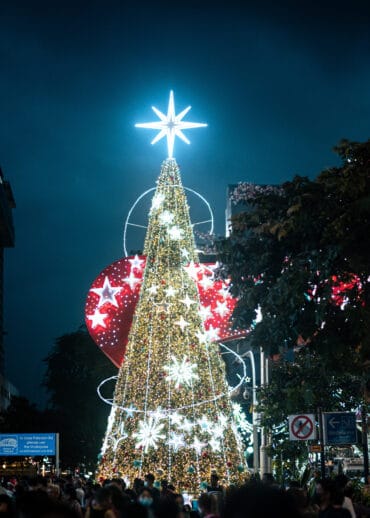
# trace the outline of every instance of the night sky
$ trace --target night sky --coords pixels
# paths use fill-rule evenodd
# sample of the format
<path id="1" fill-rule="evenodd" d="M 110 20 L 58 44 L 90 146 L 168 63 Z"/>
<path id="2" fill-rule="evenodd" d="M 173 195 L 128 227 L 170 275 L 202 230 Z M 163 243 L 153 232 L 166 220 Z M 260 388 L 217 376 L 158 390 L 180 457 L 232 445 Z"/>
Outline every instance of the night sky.
<path id="1" fill-rule="evenodd" d="M 208 123 L 210 127 L 185 132 L 191 141 L 191 147 L 179 141 L 174 149 L 184 184 L 206 197 L 215 211 L 217 233 L 223 233 L 226 185 L 243 180 L 260 183 L 280 183 L 297 173 L 312 177 L 338 161 L 331 148 L 343 137 L 363 141 L 369 138 L 370 114 L 370 8 L 367 2 L 281 2 L 245 2 L 242 8 L 235 2 L 172 2 L 180 6 L 157 2 L 34 2 L 1 2 L 0 14 L 0 164 L 13 189 L 17 205 L 15 212 L 16 247 L 5 252 L 5 335 L 6 375 L 30 400 L 43 403 L 45 398 L 41 383 L 44 359 L 58 336 L 75 330 L 84 322 L 84 303 L 90 284 L 103 268 L 123 255 L 122 238 L 124 221 L 131 206 L 142 192 L 154 186 L 166 153 L 165 141 L 149 146 L 156 132 L 135 128 L 133 123 L 157 120 L 150 108 L 152 104 L 166 112 L 169 90 L 174 89 L 177 112 L 192 104 L 187 120 Z M 128 248 L 140 248 L 139 236 L 132 236 Z"/>

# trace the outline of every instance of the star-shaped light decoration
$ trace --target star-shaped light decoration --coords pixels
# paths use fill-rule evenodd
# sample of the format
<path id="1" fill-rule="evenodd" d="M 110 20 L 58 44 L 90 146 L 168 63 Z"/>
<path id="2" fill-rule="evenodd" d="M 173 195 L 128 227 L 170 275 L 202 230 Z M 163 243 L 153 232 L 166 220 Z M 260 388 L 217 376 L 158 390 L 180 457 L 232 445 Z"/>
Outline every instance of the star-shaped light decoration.
<path id="1" fill-rule="evenodd" d="M 188 433 L 190 433 L 194 426 L 194 425 L 189 419 L 185 418 L 183 421 L 182 426 L 182 430 L 183 430 Z"/>
<path id="2" fill-rule="evenodd" d="M 183 232 L 178 226 L 171 226 L 173 227 L 169 228 L 168 233 L 171 239 L 174 240 L 179 240 L 182 238 Z"/>
<path id="3" fill-rule="evenodd" d="M 159 209 L 165 199 L 165 197 L 163 193 L 156 193 L 152 200 L 151 211 Z"/>
<path id="4" fill-rule="evenodd" d="M 170 438 L 168 442 L 168 445 L 173 448 L 174 451 L 178 451 L 180 447 L 185 447 L 185 445 L 184 436 L 181 434 L 172 433 Z"/>
<path id="5" fill-rule="evenodd" d="M 136 284 L 141 283 L 141 279 L 136 277 L 133 272 L 131 269 L 130 275 L 122 280 L 127 283 L 130 287 L 131 290 L 134 291 Z"/>
<path id="6" fill-rule="evenodd" d="M 184 332 L 185 327 L 189 326 L 189 323 L 186 321 L 185 320 L 181 314 L 179 321 L 175 322 L 181 329 L 182 332 Z"/>
<path id="7" fill-rule="evenodd" d="M 132 270 L 133 268 L 137 268 L 141 270 L 143 268 L 142 264 L 146 262 L 145 261 L 144 259 L 140 259 L 137 254 L 133 257 L 135 258 L 128 258 L 129 263 L 130 262 Z"/>
<path id="8" fill-rule="evenodd" d="M 174 214 L 171 212 L 167 210 L 165 210 L 158 216 L 159 222 L 163 225 L 167 225 L 172 223 L 174 219 Z"/>
<path id="9" fill-rule="evenodd" d="M 211 424 L 208 419 L 204 414 L 201 419 L 198 419 L 198 424 L 203 432 L 209 431 Z"/>
<path id="10" fill-rule="evenodd" d="M 173 297 L 176 293 L 178 291 L 171 286 L 169 286 L 165 291 L 166 296 L 169 297 Z"/>
<path id="11" fill-rule="evenodd" d="M 170 417 L 171 424 L 179 426 L 181 423 L 183 418 L 179 413 L 175 411 L 176 412 L 172 412 L 169 417 Z"/>
<path id="12" fill-rule="evenodd" d="M 100 297 L 97 307 L 101 307 L 103 305 L 107 302 L 112 304 L 117 307 L 119 306 L 116 298 L 116 294 L 122 290 L 122 287 L 115 287 L 111 286 L 108 276 L 105 276 L 104 282 L 102 288 L 91 288 L 90 291 L 96 294 Z"/>
<path id="13" fill-rule="evenodd" d="M 193 380 L 198 379 L 198 375 L 194 371 L 197 367 L 197 365 L 190 362 L 188 358 L 184 356 L 181 362 L 176 358 L 177 357 L 172 356 L 172 364 L 163 367 L 168 373 L 166 380 L 175 382 L 175 388 L 177 389 L 184 384 L 188 386 L 191 386 Z"/>
<path id="14" fill-rule="evenodd" d="M 190 105 L 177 115 L 175 114 L 174 95 L 172 89 L 170 92 L 167 115 L 164 114 L 155 107 L 151 107 L 160 120 L 156 122 L 135 124 L 136 127 L 142 128 L 159 130 L 159 132 L 150 144 L 154 144 L 164 137 L 167 137 L 168 158 L 173 158 L 174 141 L 176 136 L 180 138 L 186 143 L 190 145 L 190 142 L 181 130 L 202 127 L 206 127 L 208 124 L 187 122 L 182 120 L 191 108 Z"/>
<path id="15" fill-rule="evenodd" d="M 197 302 L 189 298 L 188 294 L 187 293 L 184 299 L 180 299 L 180 302 L 183 302 L 186 306 L 189 309 L 192 304 L 196 303 Z"/>
<path id="16" fill-rule="evenodd" d="M 129 407 L 123 409 L 126 413 L 127 417 L 128 417 L 132 418 L 136 412 L 137 410 L 135 406 L 131 403 Z"/>
<path id="17" fill-rule="evenodd" d="M 199 456 L 201 454 L 201 450 L 206 446 L 206 443 L 201 442 L 195 435 L 193 443 L 189 446 L 194 449 Z"/>
<path id="18" fill-rule="evenodd" d="M 87 318 L 91 321 L 91 325 L 94 330 L 97 326 L 100 326 L 104 328 L 106 328 L 106 324 L 104 320 L 108 315 L 107 313 L 101 314 L 98 308 L 96 308 L 94 314 L 90 315 L 87 315 Z"/>
<path id="19" fill-rule="evenodd" d="M 139 431 L 131 435 L 138 439 L 136 446 L 137 449 L 142 447 L 144 449 L 144 453 L 146 453 L 150 447 L 157 448 L 157 443 L 160 439 L 164 439 L 165 437 L 161 432 L 165 424 L 159 424 L 157 420 L 152 417 L 149 417 L 148 420 L 143 420 L 139 421 Z"/>
<path id="20" fill-rule="evenodd" d="M 209 444 L 211 447 L 213 451 L 220 451 L 221 447 L 220 440 L 219 442 L 216 438 L 212 438 L 209 442 Z"/>

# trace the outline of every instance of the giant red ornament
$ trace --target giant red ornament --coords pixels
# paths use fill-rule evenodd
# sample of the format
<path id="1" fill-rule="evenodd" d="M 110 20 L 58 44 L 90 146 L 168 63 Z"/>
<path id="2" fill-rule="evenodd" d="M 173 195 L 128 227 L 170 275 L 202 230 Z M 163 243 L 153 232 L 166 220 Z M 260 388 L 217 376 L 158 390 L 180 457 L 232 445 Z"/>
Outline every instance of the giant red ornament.
<path id="1" fill-rule="evenodd" d="M 108 266 L 100 273 L 91 286 L 87 298 L 85 310 L 86 325 L 91 336 L 105 355 L 119 368 L 122 364 L 135 309 L 139 296 L 146 260 L 145 256 L 136 256 L 121 259 Z M 200 310 L 203 317 L 205 330 L 209 340 L 214 342 L 225 341 L 246 335 L 246 331 L 237 330 L 232 328 L 231 316 L 237 301 L 229 293 L 228 286 L 230 281 L 214 280 L 213 275 L 214 264 L 192 263 L 184 267 L 197 284 L 201 306 Z"/>

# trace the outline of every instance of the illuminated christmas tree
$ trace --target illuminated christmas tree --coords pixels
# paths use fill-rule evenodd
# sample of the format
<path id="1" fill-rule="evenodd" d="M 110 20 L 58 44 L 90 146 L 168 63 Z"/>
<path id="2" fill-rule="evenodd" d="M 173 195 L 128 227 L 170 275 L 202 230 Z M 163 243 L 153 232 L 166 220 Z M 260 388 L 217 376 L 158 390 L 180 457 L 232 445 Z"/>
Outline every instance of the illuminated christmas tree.
<path id="1" fill-rule="evenodd" d="M 167 117 L 154 108 L 161 121 L 142 126 L 161 130 L 155 141 L 167 135 L 169 157 L 163 163 L 152 203 L 144 249 L 145 261 L 137 256 L 131 260 L 131 273 L 125 280 L 134 292 L 138 279 L 142 277 L 140 292 L 128 338 L 124 362 L 120 367 L 98 471 L 99 475 L 105 478 L 120 474 L 131 481 L 150 472 L 173 483 L 178 490 L 196 491 L 208 480 L 213 469 L 227 484 L 237 482 L 243 476 L 244 460 L 239 437 L 233 418 L 224 365 L 217 344 L 213 343 L 217 330 L 203 325 L 207 317 L 201 303 L 197 283 L 200 270 L 209 269 L 202 279 L 203 284 L 212 283 L 213 273 L 208 267 L 199 264 L 187 202 L 178 167 L 172 155 L 175 134 L 185 139 L 181 131 L 198 125 L 181 121 L 188 109 L 175 117 L 172 91 Z M 98 297 L 100 306 L 109 300 L 114 302 L 120 289 L 111 285 L 105 279 L 103 287 L 90 290 Z M 96 312 L 89 317 L 105 327 L 104 319 L 109 314 Z M 226 312 L 226 303 L 219 302 L 215 311 Z"/>

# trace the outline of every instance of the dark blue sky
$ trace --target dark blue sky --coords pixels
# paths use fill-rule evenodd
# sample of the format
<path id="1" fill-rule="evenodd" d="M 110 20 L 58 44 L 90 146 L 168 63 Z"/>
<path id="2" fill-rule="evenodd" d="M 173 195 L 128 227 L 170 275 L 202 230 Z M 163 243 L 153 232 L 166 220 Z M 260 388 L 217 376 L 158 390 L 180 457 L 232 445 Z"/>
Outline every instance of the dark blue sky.
<path id="1" fill-rule="evenodd" d="M 42 401 L 42 361 L 59 335 L 76 330 L 83 320 L 85 298 L 91 282 L 105 266 L 122 256 L 122 229 L 128 210 L 140 193 L 154 185 L 166 152 L 164 141 L 150 147 L 151 131 L 135 129 L 133 123 L 154 120 L 150 105 L 166 111 L 169 89 L 174 89 L 177 110 L 193 105 L 187 120 L 209 123 L 209 128 L 186 132 L 192 145 L 178 144 L 174 153 L 181 168 L 184 185 L 198 191 L 208 199 L 215 211 L 217 232 L 223 232 L 226 185 L 243 180 L 261 183 L 280 183 L 297 173 L 313 176 L 337 160 L 331 149 L 343 137 L 360 141 L 369 138 L 370 108 L 370 22 L 368 2 L 284 2 L 245 2 L 242 8 L 235 2 L 183 2 L 177 7 L 165 2 L 70 2 L 29 2 L 2 2 L 0 16 L 1 79 L 0 84 L 0 161 L 5 175 L 11 183 L 17 203 L 15 214 L 16 249 L 6 251 L 5 280 L 6 374 L 30 400 Z"/>

